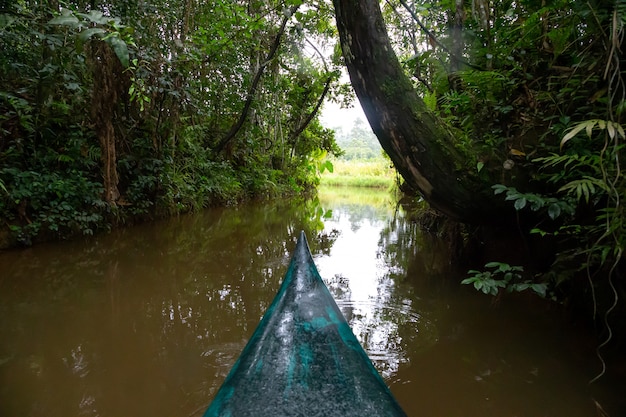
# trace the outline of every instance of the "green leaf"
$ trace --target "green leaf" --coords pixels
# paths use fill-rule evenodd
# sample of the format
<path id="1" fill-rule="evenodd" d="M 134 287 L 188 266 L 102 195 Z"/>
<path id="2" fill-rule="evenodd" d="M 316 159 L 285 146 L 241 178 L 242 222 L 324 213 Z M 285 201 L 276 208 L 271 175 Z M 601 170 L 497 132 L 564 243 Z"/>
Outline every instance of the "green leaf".
<path id="1" fill-rule="evenodd" d="M 11 24 L 17 20 L 15 17 L 2 13 L 4 14 L 0 14 L 0 30 L 3 31 L 7 29 Z"/>
<path id="2" fill-rule="evenodd" d="M 517 283 L 512 285 L 509 289 L 511 291 L 515 291 L 520 292 L 525 290 L 531 287 L 531 284 L 527 282 L 523 282 L 525 283 Z"/>
<path id="3" fill-rule="evenodd" d="M 497 195 L 502 193 L 508 189 L 508 187 L 504 185 L 500 184 L 495 184 L 497 185 L 493 185 L 492 188 L 494 191 L 494 195 Z"/>
<path id="4" fill-rule="evenodd" d="M 495 296 L 498 292 L 498 289 L 495 287 L 483 287 L 482 289 L 483 293 Z"/>
<path id="5" fill-rule="evenodd" d="M 616 130 L 612 122 L 609 121 L 607 124 L 607 130 L 610 138 L 612 139 L 616 138 L 615 137 Z"/>
<path id="6" fill-rule="evenodd" d="M 123 40 L 116 36 L 112 36 L 105 39 L 105 40 L 112 48 L 118 58 L 124 67 L 128 67 L 130 62 L 129 52 L 127 45 Z"/>
<path id="7" fill-rule="evenodd" d="M 514 204 L 515 209 L 518 211 L 522 209 L 526 206 L 527 201 L 526 198 L 522 197 L 522 198 L 517 199 Z"/>
<path id="8" fill-rule="evenodd" d="M 328 170 L 328 172 L 332 173 L 334 169 L 333 165 L 331 161 L 327 160 L 320 166 L 320 172 L 323 172 L 324 170 Z"/>
<path id="9" fill-rule="evenodd" d="M 548 208 L 548 213 L 549 217 L 553 220 L 559 217 L 561 213 L 561 209 L 559 205 L 556 203 L 552 203 Z"/>
<path id="10" fill-rule="evenodd" d="M 592 127 L 596 124 L 596 120 L 587 120 L 589 121 L 582 122 L 573 127 L 569 132 L 569 133 L 564 136 L 561 141 L 560 147 L 562 148 L 566 142 L 567 142 L 577 135 L 580 132 L 584 129 L 587 129 L 589 125 L 590 126 Z"/>
<path id="11" fill-rule="evenodd" d="M 493 280 L 493 284 L 496 289 L 496 293 L 497 292 L 497 288 L 505 288 L 507 284 L 505 281 L 497 280 Z"/>
<path id="12" fill-rule="evenodd" d="M 559 188 L 558 192 L 563 192 L 565 191 L 570 194 L 574 193 L 579 201 L 584 195 L 584 197 L 586 202 L 589 202 L 591 196 L 596 194 L 596 187 L 597 187 L 606 192 L 609 192 L 610 190 L 609 186 L 601 179 L 597 179 L 586 175 L 583 179 L 571 181 L 560 188 Z"/>
<path id="13" fill-rule="evenodd" d="M 538 283 L 540 284 L 534 284 L 530 285 L 530 288 L 536 293 L 541 296 L 545 298 L 546 296 L 547 288 L 547 284 L 543 283 Z"/>
<path id="14" fill-rule="evenodd" d="M 62 25 L 74 28 L 74 27 L 78 27 L 80 23 L 79 19 L 75 16 L 70 14 L 71 15 L 64 15 L 58 16 L 50 20 L 48 23 L 54 25 Z"/>
<path id="15" fill-rule="evenodd" d="M 537 228 L 534 228 L 530 230 L 530 234 L 538 234 L 542 237 L 546 236 L 549 233 L 541 229 Z"/>
<path id="16" fill-rule="evenodd" d="M 591 138 L 592 134 L 593 127 L 595 126 L 595 122 L 591 123 L 587 123 L 586 126 L 586 133 L 589 138 Z"/>
<path id="17" fill-rule="evenodd" d="M 86 14 L 84 13 L 77 13 L 81 16 L 96 24 L 107 24 L 111 19 L 107 17 L 105 17 L 103 13 L 99 11 L 93 10 Z"/>
<path id="18" fill-rule="evenodd" d="M 606 246 L 605 245 L 602 249 L 601 254 L 601 265 L 605 265 L 604 264 L 610 252 L 611 248 L 612 247 Z"/>
<path id="19" fill-rule="evenodd" d="M 80 32 L 79 36 L 78 34 L 78 39 L 83 42 L 85 42 L 90 39 L 95 35 L 98 34 L 103 34 L 107 32 L 104 29 L 100 28 L 90 28 Z"/>

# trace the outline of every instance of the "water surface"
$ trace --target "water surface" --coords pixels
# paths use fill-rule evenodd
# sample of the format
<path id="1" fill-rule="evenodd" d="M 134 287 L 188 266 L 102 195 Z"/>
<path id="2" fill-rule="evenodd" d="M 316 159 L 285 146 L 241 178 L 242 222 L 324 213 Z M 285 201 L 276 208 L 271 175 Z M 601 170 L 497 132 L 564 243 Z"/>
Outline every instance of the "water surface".
<path id="1" fill-rule="evenodd" d="M 319 205 L 284 201 L 268 204 L 206 210 L 202 213 L 134 227 L 85 240 L 40 245 L 30 249 L 0 253 L 0 415 L 4 417 L 49 416 L 156 417 L 201 416 L 278 289 L 300 229 L 306 232 L 318 269 L 361 342 L 409 416 L 471 417 L 476 416 L 598 416 L 598 404 L 615 417 L 625 410 L 623 381 L 606 379 L 589 387 L 587 383 L 599 369 L 586 336 L 560 315 L 559 310 L 542 303 L 529 305 L 528 297 L 506 299 L 495 305 L 490 298 L 458 285 L 458 273 L 443 242 L 421 233 L 386 193 L 322 189 Z"/>

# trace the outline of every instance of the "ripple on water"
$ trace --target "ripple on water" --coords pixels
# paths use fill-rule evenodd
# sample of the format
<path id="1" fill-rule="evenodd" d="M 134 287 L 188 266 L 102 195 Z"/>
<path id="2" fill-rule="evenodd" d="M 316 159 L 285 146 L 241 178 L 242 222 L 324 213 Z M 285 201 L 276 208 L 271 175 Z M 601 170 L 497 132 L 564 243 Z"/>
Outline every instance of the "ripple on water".
<path id="1" fill-rule="evenodd" d="M 436 327 L 428 318 L 416 311 L 409 299 L 393 305 L 372 299 L 362 300 L 338 299 L 337 304 L 349 323 L 355 335 L 367 353 L 376 368 L 387 382 L 391 381 L 401 365 L 409 363 L 410 353 L 415 351 L 417 344 L 423 344 L 423 347 L 431 346 L 437 340 Z"/>

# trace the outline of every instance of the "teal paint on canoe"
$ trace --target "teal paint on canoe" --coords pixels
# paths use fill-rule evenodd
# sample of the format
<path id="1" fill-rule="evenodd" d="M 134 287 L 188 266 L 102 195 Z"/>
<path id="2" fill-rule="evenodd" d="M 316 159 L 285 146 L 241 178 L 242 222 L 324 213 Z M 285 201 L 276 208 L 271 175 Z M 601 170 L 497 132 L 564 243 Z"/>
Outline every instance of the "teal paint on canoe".
<path id="1" fill-rule="evenodd" d="M 305 236 L 302 231 L 283 282 L 276 296 L 205 413 L 204 417 L 357 417 L 367 416 L 388 417 L 406 417 L 353 333 L 315 267 Z"/>

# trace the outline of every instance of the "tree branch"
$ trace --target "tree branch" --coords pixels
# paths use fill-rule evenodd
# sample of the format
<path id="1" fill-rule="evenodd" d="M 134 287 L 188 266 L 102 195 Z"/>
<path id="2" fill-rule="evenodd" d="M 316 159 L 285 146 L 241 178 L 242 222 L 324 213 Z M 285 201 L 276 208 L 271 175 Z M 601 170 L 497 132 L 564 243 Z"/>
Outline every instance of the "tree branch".
<path id="1" fill-rule="evenodd" d="M 259 84 L 265 69 L 274 57 L 279 47 L 282 36 L 285 31 L 286 25 L 291 16 L 295 13 L 299 6 L 292 6 L 285 14 L 281 24 L 280 29 L 276 36 L 269 52 L 264 61 L 257 71 L 251 85 L 241 113 L 237 121 L 232 126 L 228 132 L 212 150 L 216 153 L 220 153 L 229 142 L 233 139 L 243 126 L 245 122 L 256 93 Z"/>
<path id="2" fill-rule="evenodd" d="M 315 108 L 311 112 L 304 121 L 298 128 L 291 132 L 290 139 L 294 139 L 298 137 L 302 133 L 315 117 L 321 107 L 326 96 L 330 88 L 333 77 L 331 74 L 326 80 L 324 89 L 316 104 Z"/>
<path id="3" fill-rule="evenodd" d="M 462 63 L 473 69 L 478 70 L 482 70 L 484 69 L 468 62 L 461 57 L 458 56 L 451 51 L 437 39 L 437 38 L 429 29 L 424 26 L 419 18 L 415 13 L 408 5 L 405 0 L 398 0 L 403 6 L 410 14 L 419 27 L 420 27 L 429 38 L 432 43 L 439 47 L 447 53 L 450 57 L 458 62 Z M 390 4 L 388 0 L 386 1 L 393 9 L 393 5 Z"/>

